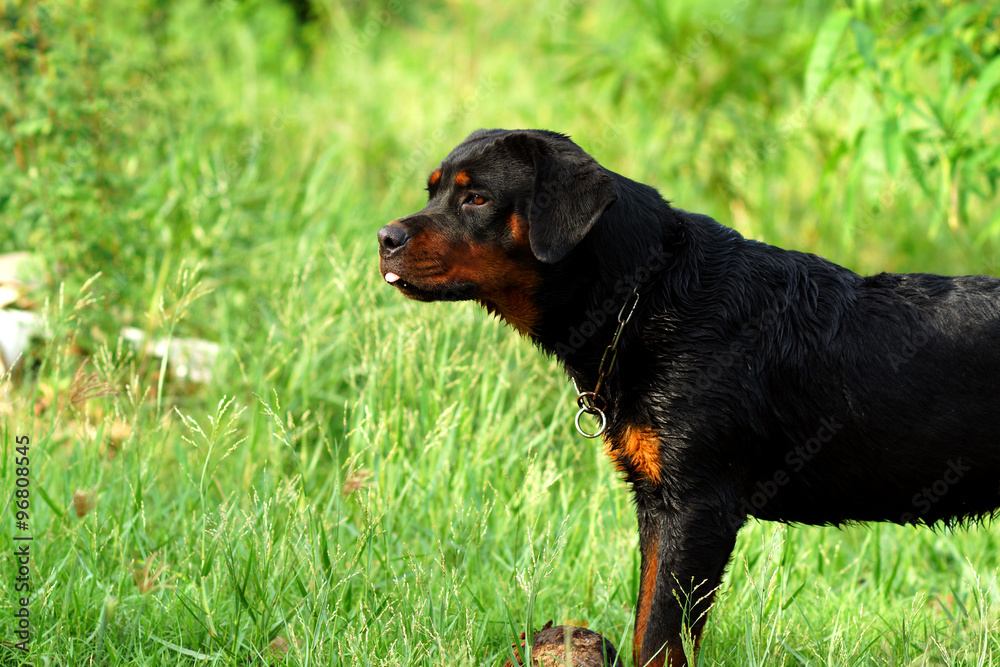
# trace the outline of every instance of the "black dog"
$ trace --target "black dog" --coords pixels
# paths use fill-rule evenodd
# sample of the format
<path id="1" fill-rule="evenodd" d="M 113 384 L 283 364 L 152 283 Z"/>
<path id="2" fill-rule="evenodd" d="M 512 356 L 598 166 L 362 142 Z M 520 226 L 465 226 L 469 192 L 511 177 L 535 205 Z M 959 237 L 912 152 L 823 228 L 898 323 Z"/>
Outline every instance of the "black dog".
<path id="1" fill-rule="evenodd" d="M 581 391 L 580 407 L 603 423 L 608 452 L 634 489 L 642 560 L 634 646 L 635 665 L 687 665 L 681 639 L 685 622 L 697 644 L 715 590 L 746 517 L 826 526 L 858 521 L 961 524 L 994 517 L 1000 504 L 1000 280 L 995 278 L 881 274 L 865 278 L 814 255 L 788 251 L 747 239 L 709 218 L 670 207 L 654 189 L 606 170 L 565 136 L 545 131 L 479 130 L 457 147 L 429 177 L 427 207 L 378 230 L 382 276 L 408 297 L 426 301 L 475 299 L 560 360 Z"/>

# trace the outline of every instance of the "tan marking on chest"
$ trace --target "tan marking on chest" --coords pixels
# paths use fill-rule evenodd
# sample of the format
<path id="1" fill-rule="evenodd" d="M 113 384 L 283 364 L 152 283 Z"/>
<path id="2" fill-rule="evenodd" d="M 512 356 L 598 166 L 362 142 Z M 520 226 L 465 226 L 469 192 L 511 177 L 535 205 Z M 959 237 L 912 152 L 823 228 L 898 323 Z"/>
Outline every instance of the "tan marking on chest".
<path id="1" fill-rule="evenodd" d="M 662 469 L 659 438 L 654 428 L 647 426 L 626 426 L 619 437 L 605 437 L 605 451 L 620 471 L 624 472 L 628 470 L 628 464 L 641 475 L 655 484 L 661 481 Z"/>

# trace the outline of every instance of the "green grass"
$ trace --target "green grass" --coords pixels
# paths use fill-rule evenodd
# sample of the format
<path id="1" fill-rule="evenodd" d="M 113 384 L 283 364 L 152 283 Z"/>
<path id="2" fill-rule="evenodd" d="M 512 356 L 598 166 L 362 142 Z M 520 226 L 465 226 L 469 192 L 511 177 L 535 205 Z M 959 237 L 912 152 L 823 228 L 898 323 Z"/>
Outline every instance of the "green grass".
<path id="1" fill-rule="evenodd" d="M 0 165 L 0 251 L 31 250 L 43 259 L 45 281 L 23 304 L 45 315 L 48 328 L 23 369 L 0 382 L 0 476 L 7 499 L 3 533 L 13 536 L 14 437 L 31 437 L 32 624 L 35 633 L 28 656 L 14 649 L 12 630 L 0 636 L 2 664 L 502 665 L 512 638 L 549 620 L 586 623 L 629 655 L 638 575 L 635 520 L 628 493 L 599 447 L 574 433 L 572 390 L 558 366 L 471 304 L 414 304 L 380 281 L 373 237 L 379 226 L 420 207 L 424 177 L 450 148 L 476 127 L 544 127 L 569 133 L 610 169 L 656 186 L 680 207 L 707 213 L 757 239 L 821 254 L 861 272 L 893 270 L 1000 274 L 1000 234 L 996 10 L 982 3 L 786 7 L 778 3 L 572 3 L 316 3 L 318 20 L 300 29 L 280 2 L 0 3 L 0 153 L 12 156 Z M 836 530 L 751 523 L 744 529 L 708 626 L 700 665 L 991 665 L 1000 663 L 1000 532 L 987 526 L 954 533 L 881 525 Z M 125 325 L 159 336 L 196 336 L 218 342 L 222 350 L 210 383 L 187 384 L 118 338 Z M 0 616 L 13 618 L 15 566 L 5 555 L 0 573 Z M 277 640 L 291 648 L 281 661 L 268 649 Z"/>

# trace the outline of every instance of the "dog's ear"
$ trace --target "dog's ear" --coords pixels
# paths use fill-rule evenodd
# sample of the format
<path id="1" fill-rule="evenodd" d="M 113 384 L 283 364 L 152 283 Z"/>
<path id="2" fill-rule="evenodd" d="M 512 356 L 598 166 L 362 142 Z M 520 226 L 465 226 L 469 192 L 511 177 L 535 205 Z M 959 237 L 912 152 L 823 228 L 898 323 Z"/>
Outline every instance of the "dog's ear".
<path id="1" fill-rule="evenodd" d="M 530 247 L 536 258 L 550 264 L 560 260 L 583 239 L 606 209 L 617 200 L 612 178 L 593 158 L 564 136 L 553 133 L 525 132 L 509 138 L 523 151 L 534 166 L 534 181 L 527 209 Z"/>

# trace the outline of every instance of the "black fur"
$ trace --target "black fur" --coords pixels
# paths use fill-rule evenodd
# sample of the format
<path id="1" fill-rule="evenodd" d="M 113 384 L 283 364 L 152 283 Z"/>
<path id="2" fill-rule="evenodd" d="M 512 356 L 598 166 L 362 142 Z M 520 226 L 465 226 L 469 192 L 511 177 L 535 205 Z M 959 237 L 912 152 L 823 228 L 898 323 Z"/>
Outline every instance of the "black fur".
<path id="1" fill-rule="evenodd" d="M 621 337 L 616 366 L 602 385 L 611 441 L 629 425 L 653 428 L 658 437 L 659 480 L 626 456 L 618 459 L 635 494 L 644 567 L 656 565 L 654 593 L 634 652 L 642 664 L 687 664 L 680 648 L 681 620 L 686 610 L 696 637 L 745 518 L 834 526 L 859 520 L 948 525 L 992 518 L 1000 504 L 1000 280 L 991 277 L 881 274 L 866 278 L 812 254 L 789 251 L 747 239 L 707 217 L 673 208 L 653 189 L 604 169 L 565 136 L 541 131 L 480 131 L 470 136 L 441 164 L 445 175 L 463 168 L 490 194 L 489 212 L 455 208 L 450 184 L 419 214 L 397 221 L 412 237 L 429 228 L 458 242 L 465 238 L 512 248 L 504 230 L 510 214 L 522 215 L 528 222 L 537 285 L 531 295 L 538 314 L 529 331 L 537 346 L 558 357 L 582 389 L 594 387 L 600 359 L 613 334 L 617 312 L 639 281 L 639 305 Z M 382 246 L 382 269 L 407 277 L 407 252 Z M 448 298 L 446 284 L 429 293 L 429 298 Z M 475 288 L 467 288 L 461 298 L 477 298 Z"/>

